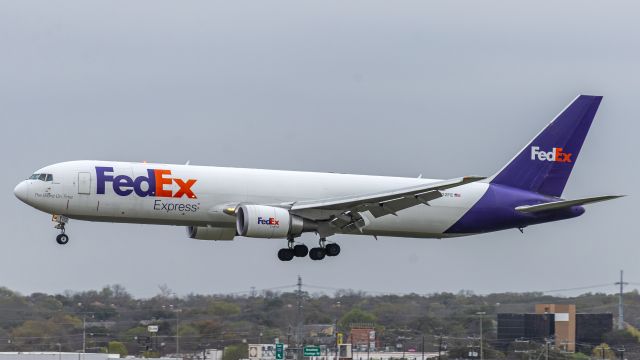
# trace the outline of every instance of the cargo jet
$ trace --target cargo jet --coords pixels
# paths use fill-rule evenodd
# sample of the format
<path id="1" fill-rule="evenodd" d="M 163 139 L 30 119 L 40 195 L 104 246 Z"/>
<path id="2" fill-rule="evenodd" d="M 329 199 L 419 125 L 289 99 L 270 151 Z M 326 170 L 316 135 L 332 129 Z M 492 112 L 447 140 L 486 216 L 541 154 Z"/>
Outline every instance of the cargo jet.
<path id="1" fill-rule="evenodd" d="M 65 232 L 69 219 L 112 222 L 186 226 L 189 238 L 204 240 L 232 240 L 237 236 L 245 237 L 287 239 L 287 246 L 279 250 L 278 258 L 283 261 L 306 256 L 316 260 L 340 254 L 340 246 L 326 239 L 335 234 L 429 238 L 447 238 L 510 229 L 522 230 L 527 226 L 577 217 L 584 213 L 583 205 L 620 197 L 614 195 L 565 200 L 561 196 L 602 98 L 598 96 L 581 95 L 575 99 L 504 167 L 490 178 L 471 176 L 445 180 L 214 167 L 106 161 L 70 161 L 44 167 L 17 185 L 14 191 L 18 199 L 41 211 L 52 214 L 59 244 L 66 244 L 70 238 Z M 319 245 L 311 249 L 295 240 L 307 231 L 318 235 Z"/>

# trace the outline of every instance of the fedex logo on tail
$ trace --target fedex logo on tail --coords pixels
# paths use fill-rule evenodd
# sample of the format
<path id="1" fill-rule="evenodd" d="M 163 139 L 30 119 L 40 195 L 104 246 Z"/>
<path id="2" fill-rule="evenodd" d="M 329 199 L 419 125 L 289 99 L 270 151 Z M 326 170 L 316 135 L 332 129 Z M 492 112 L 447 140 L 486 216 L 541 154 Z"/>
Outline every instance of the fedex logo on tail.
<path id="1" fill-rule="evenodd" d="M 260 217 L 259 216 L 257 220 L 258 224 L 264 225 L 279 226 L 279 220 L 276 219 L 272 217 L 267 219 Z"/>
<path id="2" fill-rule="evenodd" d="M 531 146 L 531 160 L 548 161 L 553 162 L 568 163 L 572 163 L 572 158 L 571 160 L 572 153 L 567 153 L 563 152 L 563 148 L 552 148 L 552 151 L 547 152 L 545 151 L 541 151 L 538 146 Z"/>
<path id="3" fill-rule="evenodd" d="M 120 196 L 127 196 L 134 192 L 137 196 L 144 197 L 150 196 L 153 197 L 180 198 L 184 196 L 193 199 L 197 198 L 192 189 L 197 180 L 193 179 L 185 180 L 171 177 L 171 170 L 157 169 L 147 169 L 147 176 L 139 176 L 134 179 L 125 175 L 113 175 L 114 170 L 113 167 L 96 167 L 97 190 L 97 194 L 105 194 L 106 182 L 112 183 L 113 191 Z M 174 193 L 171 188 L 174 183 L 178 186 L 178 190 Z"/>

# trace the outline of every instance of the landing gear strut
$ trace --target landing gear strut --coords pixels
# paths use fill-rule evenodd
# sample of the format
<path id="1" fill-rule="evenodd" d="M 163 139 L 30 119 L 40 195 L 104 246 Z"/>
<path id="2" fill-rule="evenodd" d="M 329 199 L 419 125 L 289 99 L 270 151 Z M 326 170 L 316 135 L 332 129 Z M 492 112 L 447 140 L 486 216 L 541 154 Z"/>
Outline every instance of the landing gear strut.
<path id="1" fill-rule="evenodd" d="M 68 221 L 68 218 L 64 216 L 60 215 L 53 215 L 52 221 L 53 220 L 57 224 L 53 227 L 60 230 L 60 234 L 56 236 L 56 242 L 61 245 L 63 245 L 67 244 L 69 240 L 69 236 L 65 233 L 65 226 Z"/>
<path id="2" fill-rule="evenodd" d="M 289 236 L 288 241 L 288 248 L 283 248 L 278 251 L 278 256 L 279 260 L 284 261 L 291 261 L 295 257 L 306 256 L 306 252 L 309 250 L 303 245 L 294 245 L 294 238 Z M 300 255 L 303 253 L 304 251 L 304 255 Z"/>
<path id="3" fill-rule="evenodd" d="M 320 260 L 324 259 L 326 254 L 325 247 L 326 238 L 320 238 L 319 241 L 319 247 L 313 248 L 310 250 L 309 257 L 313 260 Z"/>

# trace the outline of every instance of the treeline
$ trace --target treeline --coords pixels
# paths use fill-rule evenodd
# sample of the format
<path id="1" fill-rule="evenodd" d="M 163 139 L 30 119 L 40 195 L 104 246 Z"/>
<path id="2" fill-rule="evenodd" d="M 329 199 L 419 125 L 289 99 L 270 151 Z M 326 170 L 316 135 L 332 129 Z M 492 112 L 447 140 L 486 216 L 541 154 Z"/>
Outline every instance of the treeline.
<path id="1" fill-rule="evenodd" d="M 451 354 L 464 353 L 478 335 L 482 317 L 487 352 L 494 352 L 492 343 L 496 338 L 495 314 L 502 312 L 533 312 L 535 303 L 575 303 L 579 313 L 617 312 L 618 296 L 588 293 L 575 297 L 559 297 L 536 293 L 510 293 L 477 295 L 470 292 L 402 295 L 374 295 L 353 291 L 338 291 L 332 295 L 303 291 L 300 298 L 295 291 L 285 292 L 266 291 L 241 295 L 191 295 L 176 297 L 170 289 L 163 287 L 158 295 L 147 299 L 135 299 L 122 286 L 112 285 L 97 291 L 75 292 L 53 295 L 38 293 L 24 295 L 0 287 L 0 351 L 79 351 L 84 347 L 89 351 L 108 350 L 131 354 L 174 354 L 179 346 L 181 353 L 197 351 L 207 348 L 229 348 L 227 360 L 242 356 L 243 343 L 272 343 L 276 337 L 282 342 L 293 341 L 299 328 L 298 324 L 337 324 L 339 331 L 347 333 L 352 323 L 374 323 L 381 348 L 415 350 L 435 351 L 444 344 Z M 625 320 L 632 327 L 640 326 L 640 295 L 636 292 L 625 293 Z M 634 358 L 633 352 L 637 350 L 638 337 L 628 332 L 614 333 L 607 340 L 611 346 L 626 345 L 628 358 Z M 148 333 L 148 325 L 158 325 L 158 333 Z M 495 352 L 494 357 L 517 356 Z M 480 317 L 478 311 L 487 314 Z"/>

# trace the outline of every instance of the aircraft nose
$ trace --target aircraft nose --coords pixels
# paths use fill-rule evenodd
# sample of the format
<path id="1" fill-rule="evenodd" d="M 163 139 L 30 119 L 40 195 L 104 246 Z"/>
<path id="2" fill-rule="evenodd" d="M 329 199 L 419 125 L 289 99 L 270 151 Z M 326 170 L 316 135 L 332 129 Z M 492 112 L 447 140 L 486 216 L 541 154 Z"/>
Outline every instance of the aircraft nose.
<path id="1" fill-rule="evenodd" d="M 21 201 L 26 203 L 28 199 L 28 185 L 26 181 L 22 181 L 15 187 L 14 192 L 15 196 Z"/>

